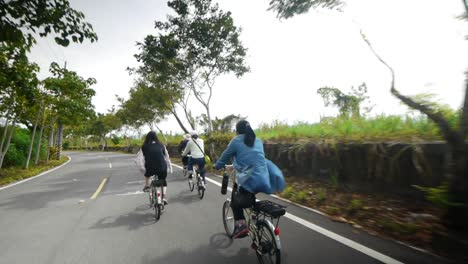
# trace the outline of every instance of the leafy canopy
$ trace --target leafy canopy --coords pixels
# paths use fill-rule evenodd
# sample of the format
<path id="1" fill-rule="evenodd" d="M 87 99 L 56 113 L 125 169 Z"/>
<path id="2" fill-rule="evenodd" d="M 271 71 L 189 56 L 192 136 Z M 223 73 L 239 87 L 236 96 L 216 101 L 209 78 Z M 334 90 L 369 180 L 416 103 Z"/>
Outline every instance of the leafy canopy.
<path id="1" fill-rule="evenodd" d="M 35 42 L 34 34 L 39 34 L 40 37 L 44 37 L 52 33 L 56 35 L 55 40 L 59 45 L 68 46 L 70 41 L 82 43 L 85 38 L 93 42 L 97 40 L 97 35 L 93 30 L 92 25 L 84 21 L 84 14 L 72 8 L 68 0 L 0 0 L 0 43 L 4 42 L 16 47 L 21 46 L 29 49 Z"/>
<path id="2" fill-rule="evenodd" d="M 62 68 L 55 62 L 50 65 L 50 71 L 53 77 L 50 77 L 44 80 L 45 89 L 54 99 L 52 103 L 52 108 L 58 119 L 58 122 L 66 125 L 70 125 L 88 120 L 90 117 L 94 116 L 94 107 L 91 101 L 93 96 L 95 95 L 95 91 L 89 87 L 97 82 L 94 78 L 84 79 L 75 72 Z"/>

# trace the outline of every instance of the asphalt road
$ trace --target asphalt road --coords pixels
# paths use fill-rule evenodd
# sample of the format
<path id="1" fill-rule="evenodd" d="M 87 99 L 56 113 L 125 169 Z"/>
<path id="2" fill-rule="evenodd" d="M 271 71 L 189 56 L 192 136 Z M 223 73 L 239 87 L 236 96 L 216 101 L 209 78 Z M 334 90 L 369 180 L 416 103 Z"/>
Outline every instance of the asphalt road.
<path id="1" fill-rule="evenodd" d="M 221 216 L 221 208 L 226 196 L 220 195 L 219 178 L 211 175 L 204 200 L 200 200 L 195 193 L 190 192 L 179 168 L 174 167 L 174 173 L 168 175 L 168 193 L 169 203 L 159 221 L 155 221 L 152 211 L 149 207 L 147 194 L 142 192 L 143 178 L 133 163 L 134 155 L 98 152 L 70 152 L 71 161 L 63 167 L 23 183 L 0 190 L 0 263 L 42 263 L 46 264 L 83 263 L 237 263 L 258 263 L 247 238 L 232 241 L 225 236 Z M 288 214 L 280 220 L 282 251 L 282 263 L 444 263 L 443 259 L 419 251 L 392 241 L 386 240 L 357 231 L 348 225 L 334 222 L 319 214 L 272 197 L 258 196 L 259 199 L 269 199 L 288 206 Z M 104 178 L 108 178 L 101 191 L 96 193 Z M 94 193 L 96 198 L 91 199 Z"/>

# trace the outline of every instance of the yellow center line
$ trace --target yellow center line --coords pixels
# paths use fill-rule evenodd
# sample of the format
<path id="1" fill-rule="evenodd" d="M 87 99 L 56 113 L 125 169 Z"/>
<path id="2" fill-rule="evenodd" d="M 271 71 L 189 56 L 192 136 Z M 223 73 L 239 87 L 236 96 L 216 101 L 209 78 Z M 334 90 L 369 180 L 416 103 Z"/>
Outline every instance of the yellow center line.
<path id="1" fill-rule="evenodd" d="M 91 197 L 90 199 L 96 199 L 99 194 L 104 186 L 108 179 L 109 178 L 104 178 L 98 188 L 95 192 Z"/>

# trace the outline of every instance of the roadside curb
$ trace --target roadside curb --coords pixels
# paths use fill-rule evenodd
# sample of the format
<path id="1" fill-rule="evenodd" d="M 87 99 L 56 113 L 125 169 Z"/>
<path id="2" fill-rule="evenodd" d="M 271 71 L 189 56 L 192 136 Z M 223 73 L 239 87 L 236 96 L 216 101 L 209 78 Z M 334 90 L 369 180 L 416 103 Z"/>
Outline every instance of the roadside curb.
<path id="1" fill-rule="evenodd" d="M 64 166 L 70 162 L 72 160 L 70 156 L 65 156 L 68 157 L 68 161 L 58 166 L 41 173 L 38 175 L 30 177 L 26 179 L 21 180 L 16 182 L 11 183 L 7 185 L 0 187 L 0 191 L 4 189 L 6 189 L 15 186 L 33 179 L 37 178 L 55 170 L 56 170 Z"/>

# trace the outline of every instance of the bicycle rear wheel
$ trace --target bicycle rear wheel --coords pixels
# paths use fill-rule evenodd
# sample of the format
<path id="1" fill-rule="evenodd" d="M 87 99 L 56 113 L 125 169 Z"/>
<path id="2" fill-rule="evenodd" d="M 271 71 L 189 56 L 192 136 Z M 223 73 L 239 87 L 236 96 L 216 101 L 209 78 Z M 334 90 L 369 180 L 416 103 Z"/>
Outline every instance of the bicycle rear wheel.
<path id="1" fill-rule="evenodd" d="M 230 205 L 230 201 L 228 200 L 227 199 L 224 203 L 222 210 L 223 223 L 226 233 L 228 235 L 231 239 L 234 231 L 235 225 L 234 215 L 232 209 Z"/>
<path id="2" fill-rule="evenodd" d="M 158 195 L 156 187 L 153 187 L 152 185 L 150 192 L 152 193 L 153 199 L 152 203 L 156 220 L 158 220 L 160 219 L 161 211 L 161 207 L 159 203 L 158 202 Z"/>
<path id="3" fill-rule="evenodd" d="M 148 193 L 149 195 L 149 207 L 151 208 L 153 205 L 153 193 L 151 189 Z"/>
<path id="4" fill-rule="evenodd" d="M 203 199 L 205 190 L 203 186 L 202 185 L 202 179 L 200 177 L 196 177 L 198 178 L 197 181 L 197 187 L 198 195 L 200 199 Z"/>
<path id="5" fill-rule="evenodd" d="M 155 204 L 154 208 L 155 212 L 155 219 L 158 220 L 160 219 L 162 209 L 160 204 Z"/>
<path id="6" fill-rule="evenodd" d="M 274 232 L 267 223 L 266 221 L 262 220 L 257 222 L 257 237 L 259 242 L 258 247 L 256 251 L 257 258 L 260 263 L 265 264 L 263 263 L 280 264 L 281 262 L 281 254 L 280 249 L 278 249 L 276 241 Z"/>

